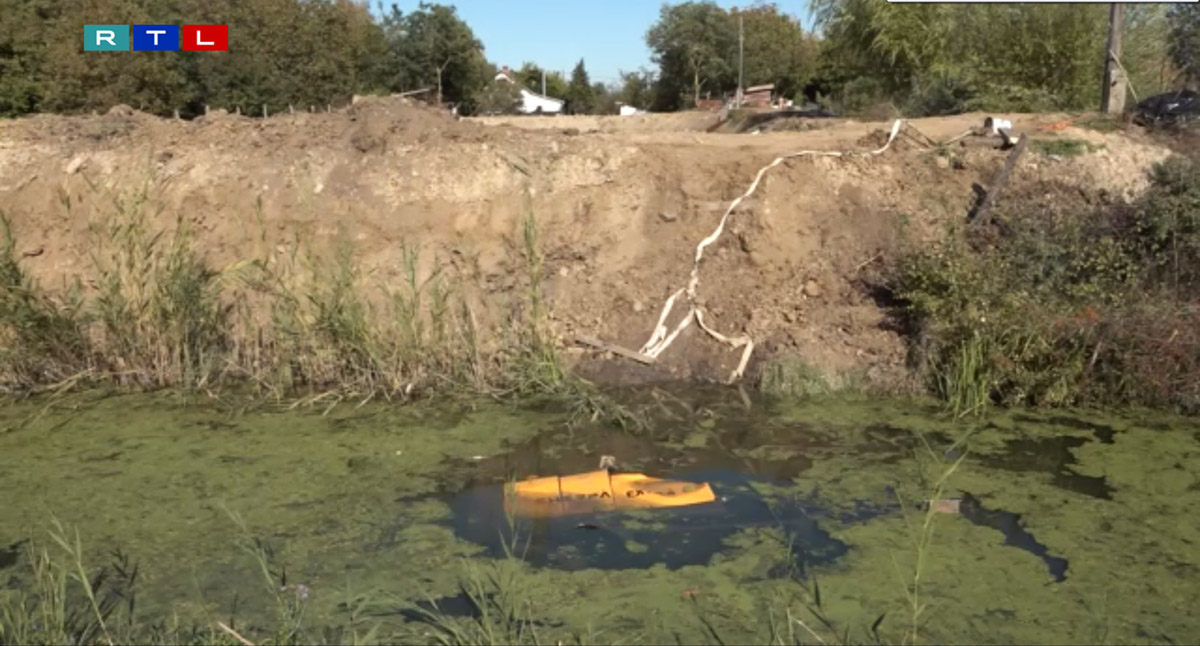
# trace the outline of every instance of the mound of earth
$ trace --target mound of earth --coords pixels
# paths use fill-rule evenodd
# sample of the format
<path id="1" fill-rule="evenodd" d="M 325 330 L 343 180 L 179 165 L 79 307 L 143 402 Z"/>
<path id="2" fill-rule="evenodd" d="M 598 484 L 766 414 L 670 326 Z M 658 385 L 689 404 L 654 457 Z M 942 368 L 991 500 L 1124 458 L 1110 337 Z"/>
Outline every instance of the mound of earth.
<path id="1" fill-rule="evenodd" d="M 32 274 L 49 286 L 90 271 L 89 223 L 111 208 L 112 193 L 150 185 L 159 227 L 171 228 L 179 215 L 188 218 L 210 263 L 220 266 L 301 240 L 317 248 L 330 247 L 344 233 L 355 242 L 364 275 L 400 281 L 405 244 L 421 248 L 421 274 L 450 266 L 472 278 L 483 319 L 503 320 L 510 295 L 522 285 L 521 222 L 531 212 L 540 224 L 553 329 L 576 359 L 593 353 L 573 345 L 578 334 L 637 350 L 650 338 L 666 297 L 687 284 L 698 242 L 711 233 L 730 202 L 745 191 L 759 170 L 777 157 L 803 149 L 861 151 L 883 145 L 891 125 L 838 120 L 819 130 L 748 135 L 704 133 L 716 116 L 703 114 L 589 117 L 587 129 L 564 117 L 463 120 L 398 98 L 369 98 L 335 112 L 280 114 L 265 119 L 217 113 L 190 122 L 152 117 L 127 109 L 101 116 L 44 116 L 0 122 L 0 198 L 22 248 L 42 250 L 24 261 Z M 973 183 L 988 186 L 1006 154 L 986 147 L 950 147 L 954 163 L 907 140 L 876 157 L 805 157 L 786 160 L 766 174 L 755 195 L 735 211 L 722 237 L 706 249 L 697 294 L 709 324 L 725 334 L 746 333 L 766 352 L 792 351 L 827 373 L 858 370 L 880 380 L 904 375 L 904 342 L 883 324 L 887 313 L 862 290 L 861 278 L 896 250 L 901 232 L 920 240 L 940 234 L 946 221 L 963 217 L 974 201 Z M 1084 155 L 1061 159 L 1028 153 L 1014 173 L 1013 186 L 1062 186 L 1064 199 L 1077 199 L 1079 190 L 1131 195 L 1145 187 L 1143 169 L 1169 152 L 1141 139 L 1069 128 L 1043 137 L 1077 137 L 1096 144 Z M 650 367 L 619 359 L 609 376 L 725 378 L 741 354 L 717 343 L 693 325 Z M 983 122 L 983 114 L 912 121 L 923 134 L 942 141 Z M 1015 115 L 1014 130 L 1033 133 L 1062 115 Z"/>

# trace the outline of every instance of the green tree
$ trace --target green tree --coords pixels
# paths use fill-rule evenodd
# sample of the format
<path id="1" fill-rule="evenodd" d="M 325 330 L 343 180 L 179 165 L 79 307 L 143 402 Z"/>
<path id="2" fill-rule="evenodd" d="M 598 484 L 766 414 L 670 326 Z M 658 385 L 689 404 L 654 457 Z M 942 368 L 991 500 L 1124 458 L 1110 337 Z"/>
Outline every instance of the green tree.
<path id="1" fill-rule="evenodd" d="M 592 87 L 593 103 L 591 113 L 599 115 L 612 115 L 618 113 L 619 89 L 608 85 L 602 82 L 595 82 Z"/>
<path id="2" fill-rule="evenodd" d="M 0 15 L 4 24 L 0 29 L 0 116 L 12 116 L 31 112 L 37 109 L 43 88 L 41 80 L 48 26 L 51 21 L 62 9 L 62 4 L 53 0 L 0 0 Z"/>
<path id="3" fill-rule="evenodd" d="M 399 84 L 395 89 L 404 89 L 410 85 L 429 86 L 435 89 L 435 99 L 440 105 L 445 99 L 458 104 L 471 103 L 477 94 L 485 88 L 487 65 L 483 55 L 483 46 L 471 29 L 458 15 L 453 6 L 421 2 L 416 11 L 403 16 L 394 6 L 392 12 L 392 20 L 384 25 L 389 29 L 388 40 L 400 68 L 395 76 Z"/>
<path id="4" fill-rule="evenodd" d="M 520 87 L 517 82 L 512 83 L 501 81 L 492 81 L 480 92 L 476 101 L 475 112 L 482 114 L 513 114 L 517 112 L 517 108 L 521 100 Z M 494 80 L 499 71 L 493 64 L 489 69 L 490 77 Z"/>
<path id="5" fill-rule="evenodd" d="M 1172 5 L 1160 4 L 1138 4 L 1124 4 L 1125 26 L 1123 37 L 1122 63 L 1129 75 L 1129 82 L 1139 98 L 1169 91 L 1176 79 L 1177 71 L 1171 56 L 1170 13 Z"/>
<path id="6" fill-rule="evenodd" d="M 517 81 L 530 90 L 539 94 L 543 94 L 542 87 L 543 74 L 545 74 L 545 95 L 553 98 L 564 99 L 568 92 L 568 83 L 561 73 L 554 71 L 548 71 L 531 62 L 525 62 L 520 69 L 514 72 Z"/>
<path id="7" fill-rule="evenodd" d="M 798 21 L 794 17 L 781 13 L 775 3 L 759 3 L 746 10 L 732 10 L 731 15 L 735 23 L 740 16 L 743 21 L 744 50 L 743 55 L 744 83 L 747 87 L 762 84 L 774 84 L 777 93 L 789 97 L 794 96 L 813 73 L 816 65 L 815 45 L 808 42 Z M 738 60 L 736 47 L 731 53 L 730 65 L 736 73 Z"/>
<path id="8" fill-rule="evenodd" d="M 589 79 L 584 60 L 580 60 L 572 70 L 570 82 L 567 89 L 566 99 L 571 111 L 576 114 L 588 114 L 593 110 L 595 103 L 594 89 Z"/>
<path id="9" fill-rule="evenodd" d="M 643 110 L 649 110 L 654 102 L 654 94 L 655 78 L 653 73 L 648 70 L 640 70 L 629 72 L 619 71 L 620 83 L 617 100 L 624 104 Z"/>
<path id="10" fill-rule="evenodd" d="M 1200 4 L 1178 4 L 1172 6 L 1169 13 L 1170 27 L 1170 55 L 1181 76 L 1184 83 L 1193 86 L 1200 84 Z"/>
<path id="11" fill-rule="evenodd" d="M 1098 100 L 1107 9 L 1101 5 L 998 4 L 976 5 L 896 5 L 865 0 L 814 0 L 813 8 L 826 37 L 822 47 L 822 68 L 847 95 L 851 88 L 860 93 L 870 92 L 908 106 L 916 112 L 944 109 L 948 98 L 956 109 L 981 108 L 1012 110 L 1076 109 L 1091 107 Z"/>
<path id="12" fill-rule="evenodd" d="M 652 52 L 652 59 L 659 67 L 659 80 L 663 95 L 662 107 L 678 107 L 678 91 L 690 85 L 691 105 L 698 104 L 702 88 L 720 91 L 729 81 L 731 69 L 729 53 L 736 47 L 737 31 L 727 12 L 710 0 L 702 0 L 661 6 L 659 20 L 647 31 L 646 42 Z M 674 91 L 674 101 L 667 96 Z"/>

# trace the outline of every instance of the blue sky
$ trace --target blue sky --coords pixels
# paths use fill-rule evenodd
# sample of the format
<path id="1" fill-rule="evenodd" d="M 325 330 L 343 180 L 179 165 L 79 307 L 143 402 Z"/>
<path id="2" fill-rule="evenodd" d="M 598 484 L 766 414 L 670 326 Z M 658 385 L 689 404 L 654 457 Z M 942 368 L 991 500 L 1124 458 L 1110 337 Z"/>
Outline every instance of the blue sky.
<path id="1" fill-rule="evenodd" d="M 661 4 L 660 0 L 561 0 L 557 2 L 538 0 L 439 0 L 446 4 L 453 4 L 483 43 L 489 60 L 500 65 L 519 66 L 526 61 L 532 61 L 547 69 L 569 73 L 580 58 L 584 59 L 592 81 L 613 82 L 617 80 L 619 70 L 635 70 L 641 66 L 651 67 L 650 53 L 645 44 L 645 33 L 657 18 Z M 807 0 L 777 0 L 776 4 L 785 12 L 799 17 L 806 28 L 810 28 Z M 404 12 L 416 9 L 417 0 L 385 1 L 385 5 L 396 4 Z M 749 6 L 753 0 L 734 1 L 717 0 L 722 7 Z"/>

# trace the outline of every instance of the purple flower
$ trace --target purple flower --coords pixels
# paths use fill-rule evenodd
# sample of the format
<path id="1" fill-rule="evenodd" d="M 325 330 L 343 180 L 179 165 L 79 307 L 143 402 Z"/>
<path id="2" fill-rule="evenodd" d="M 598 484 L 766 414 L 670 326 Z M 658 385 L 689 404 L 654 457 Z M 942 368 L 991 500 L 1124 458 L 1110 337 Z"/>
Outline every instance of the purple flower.
<path id="1" fill-rule="evenodd" d="M 307 600 L 309 595 L 309 589 L 306 585 L 302 584 L 296 584 L 296 593 L 298 600 L 302 602 Z"/>

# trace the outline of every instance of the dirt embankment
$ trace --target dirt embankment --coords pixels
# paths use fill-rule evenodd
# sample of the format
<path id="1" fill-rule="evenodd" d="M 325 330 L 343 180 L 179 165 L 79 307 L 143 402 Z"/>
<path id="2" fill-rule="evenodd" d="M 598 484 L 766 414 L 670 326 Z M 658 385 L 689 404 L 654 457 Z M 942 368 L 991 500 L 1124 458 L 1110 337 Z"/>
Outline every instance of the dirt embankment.
<path id="1" fill-rule="evenodd" d="M 746 135 L 706 133 L 710 115 L 646 115 L 629 118 L 458 120 L 394 99 L 368 99 L 337 113 L 282 115 L 264 120 L 216 113 L 192 122 L 159 119 L 121 108 L 99 117 L 37 117 L 0 123 L 0 197 L 33 275 L 49 285 L 89 270 L 89 222 L 111 205 L 110 192 L 149 181 L 165 228 L 180 214 L 194 223 L 200 247 L 217 267 L 300 239 L 318 248 L 334 242 L 342 230 L 355 241 L 365 272 L 399 281 L 404 244 L 422 248 L 423 274 L 448 264 L 473 277 L 483 301 L 495 303 L 522 284 L 521 221 L 529 211 L 540 221 L 552 325 L 567 347 L 581 333 L 637 350 L 648 340 L 666 297 L 687 283 L 697 243 L 712 232 L 729 202 L 745 191 L 757 171 L 780 155 L 804 149 L 859 151 L 877 147 L 889 124 L 834 121 L 814 130 Z M 903 140 L 874 158 L 797 157 L 773 168 L 704 256 L 698 292 L 708 323 L 724 333 L 747 333 L 766 352 L 794 351 L 828 374 L 855 370 L 883 380 L 903 375 L 904 343 L 883 325 L 885 312 L 863 292 L 859 279 L 896 248 L 901 230 L 926 240 L 950 220 L 962 218 L 974 200 L 973 183 L 988 186 L 1004 155 L 987 147 L 951 147 L 948 158 Z M 1139 139 L 1070 128 L 1037 136 L 1085 139 L 1096 145 L 1086 154 L 1065 159 L 1029 153 L 1019 165 L 1013 182 L 1035 192 L 1045 186 L 1132 195 L 1144 185 L 1143 169 L 1168 151 Z M 630 362 L 616 363 L 626 375 L 722 378 L 736 365 L 739 353 L 717 343 L 693 325 L 649 368 Z M 946 139 L 982 122 L 982 115 L 913 121 L 913 125 L 931 138 Z M 1014 116 L 1014 129 L 1031 133 L 1062 116 Z M 493 307 L 493 322 L 508 314 Z M 569 356 L 591 356 L 577 348 Z"/>

